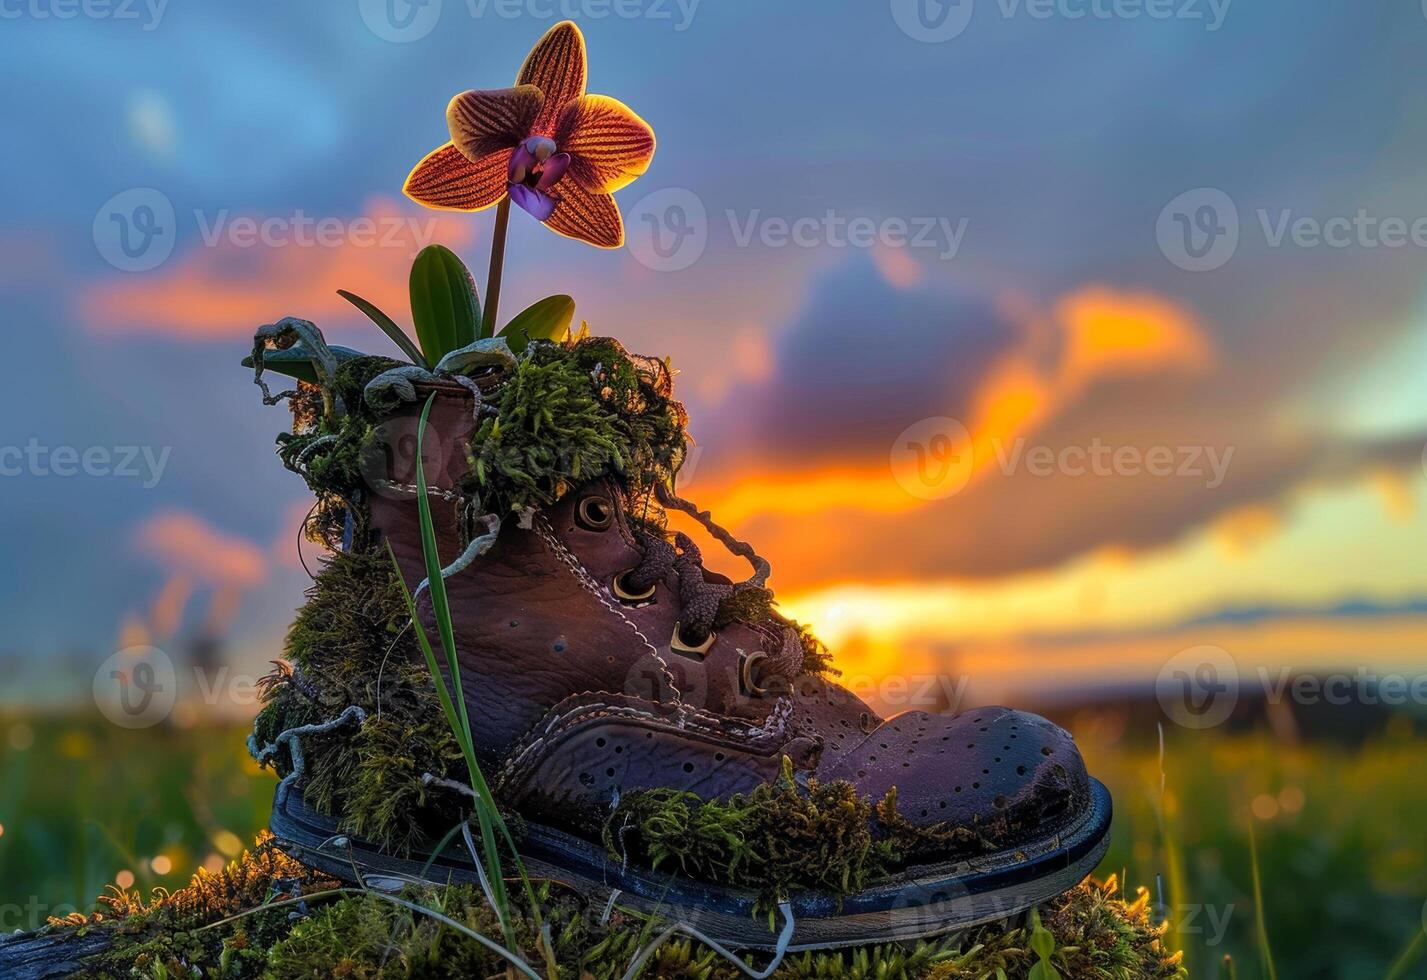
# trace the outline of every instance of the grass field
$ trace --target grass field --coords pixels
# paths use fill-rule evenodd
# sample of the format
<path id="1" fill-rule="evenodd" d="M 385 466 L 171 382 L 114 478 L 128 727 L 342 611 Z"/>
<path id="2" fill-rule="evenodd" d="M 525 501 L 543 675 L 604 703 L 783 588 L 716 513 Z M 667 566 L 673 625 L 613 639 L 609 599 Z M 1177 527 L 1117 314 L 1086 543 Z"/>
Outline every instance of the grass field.
<path id="1" fill-rule="evenodd" d="M 1192 977 L 1215 977 L 1229 953 L 1241 978 L 1269 976 L 1258 925 L 1259 911 L 1278 978 L 1372 978 L 1427 975 L 1423 936 L 1427 875 L 1427 780 L 1423 780 L 1427 735 L 1402 716 L 1360 746 L 1285 745 L 1262 733 L 1223 734 L 1167 730 L 1162 758 L 1155 732 L 1128 734 L 1113 715 L 1086 713 L 1072 724 L 1094 771 L 1111 786 L 1118 809 L 1112 847 L 1101 871 L 1161 895 L 1176 943 L 1185 950 Z M 48 915 L 87 909 L 104 886 L 132 874 L 134 887 L 180 887 L 197 864 L 217 865 L 237 852 L 265 824 L 273 780 L 248 761 L 240 730 L 203 728 L 124 731 L 94 719 L 8 718 L 0 727 L 0 931 L 33 928 Z M 1249 827 L 1255 830 L 1262 883 L 1262 909 L 1255 901 Z"/>

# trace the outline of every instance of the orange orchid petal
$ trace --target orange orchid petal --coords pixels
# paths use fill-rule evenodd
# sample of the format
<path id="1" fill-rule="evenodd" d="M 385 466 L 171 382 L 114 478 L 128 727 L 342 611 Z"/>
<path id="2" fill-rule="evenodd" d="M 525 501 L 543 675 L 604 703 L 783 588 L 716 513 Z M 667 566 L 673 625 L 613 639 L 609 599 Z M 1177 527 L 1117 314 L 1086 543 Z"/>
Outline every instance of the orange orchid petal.
<path id="1" fill-rule="evenodd" d="M 477 211 L 492 207 L 507 194 L 510 152 L 493 153 L 475 162 L 470 161 L 450 142 L 427 155 L 411 172 L 405 182 L 404 191 L 410 198 L 427 207 L 442 210 Z"/>
<path id="2" fill-rule="evenodd" d="M 488 154 L 513 148 L 530 134 L 532 124 L 540 113 L 544 97 L 540 89 L 532 85 L 523 85 L 507 89 L 467 91 L 452 98 L 447 109 L 447 120 L 453 144 L 470 160 L 477 161 Z"/>
<path id="3" fill-rule="evenodd" d="M 560 149 L 571 154 L 570 174 L 586 189 L 598 193 L 611 193 L 627 185 L 647 170 L 655 150 L 655 137 L 651 127 L 630 108 L 616 99 L 601 95 L 585 95 L 568 104 L 560 115 L 555 140 Z"/>
<path id="4" fill-rule="evenodd" d="M 555 208 L 545 224 L 559 234 L 602 248 L 611 249 L 620 247 L 624 241 L 624 229 L 621 215 L 615 201 L 609 194 L 588 192 L 579 183 L 566 176 L 549 193 L 556 201 Z"/>
<path id="5" fill-rule="evenodd" d="M 584 36 L 573 21 L 564 21 L 552 27 L 534 46 L 518 73 L 516 85 L 535 85 L 544 93 L 544 104 L 531 129 L 530 134 L 548 136 L 553 133 L 561 110 L 567 103 L 585 94 L 588 71 Z"/>

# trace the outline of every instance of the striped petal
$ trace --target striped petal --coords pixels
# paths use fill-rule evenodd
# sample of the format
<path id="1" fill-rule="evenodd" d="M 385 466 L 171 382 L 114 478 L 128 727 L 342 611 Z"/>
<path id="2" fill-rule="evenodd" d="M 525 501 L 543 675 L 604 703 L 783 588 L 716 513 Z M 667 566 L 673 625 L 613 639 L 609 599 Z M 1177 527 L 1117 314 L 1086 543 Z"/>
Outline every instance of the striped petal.
<path id="1" fill-rule="evenodd" d="M 564 21 L 552 27 L 532 49 L 517 76 L 517 85 L 535 85 L 544 95 L 544 104 L 530 131 L 538 135 L 552 135 L 561 110 L 567 103 L 584 95 L 587 81 L 587 62 L 584 36 L 573 21 Z"/>
<path id="2" fill-rule="evenodd" d="M 655 150 L 655 137 L 651 127 L 630 108 L 616 99 L 601 95 L 585 95 L 568 104 L 561 113 L 557 126 L 555 140 L 560 149 L 571 154 L 570 174 L 586 189 L 595 193 L 611 193 L 627 185 L 647 170 Z"/>
<path id="3" fill-rule="evenodd" d="M 405 181 L 404 190 L 408 197 L 429 208 L 442 210 L 479 211 L 498 203 L 507 193 L 510 152 L 495 152 L 476 162 L 470 161 L 450 142 L 428 154 L 412 171 Z"/>
<path id="4" fill-rule="evenodd" d="M 555 201 L 555 208 L 545 224 L 559 234 L 602 248 L 611 249 L 620 247 L 625 242 L 622 218 L 614 199 L 609 194 L 593 193 L 586 190 L 577 182 L 567 177 L 548 192 Z"/>
<path id="5" fill-rule="evenodd" d="M 530 84 L 505 89 L 468 91 L 455 96 L 448 105 L 447 118 L 452 142 L 469 160 L 476 161 L 492 153 L 513 148 L 530 133 L 532 125 L 541 111 L 544 97 L 540 89 Z"/>

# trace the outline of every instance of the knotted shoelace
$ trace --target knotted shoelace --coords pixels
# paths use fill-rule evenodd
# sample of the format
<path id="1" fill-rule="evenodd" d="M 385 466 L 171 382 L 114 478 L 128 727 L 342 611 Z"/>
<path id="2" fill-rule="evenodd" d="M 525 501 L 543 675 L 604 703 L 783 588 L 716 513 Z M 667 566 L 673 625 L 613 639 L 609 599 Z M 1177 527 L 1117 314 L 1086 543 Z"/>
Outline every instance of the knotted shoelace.
<path id="1" fill-rule="evenodd" d="M 642 593 L 666 578 L 671 571 L 677 575 L 681 609 L 680 632 L 684 641 L 696 646 L 704 642 L 721 619 L 720 614 L 735 598 L 751 590 L 766 590 L 766 581 L 772 571 L 768 562 L 756 554 L 750 545 L 734 537 L 714 521 L 708 511 L 701 511 L 694 505 L 661 486 L 655 489 L 662 505 L 688 513 L 732 553 L 747 560 L 755 572 L 748 580 L 737 583 L 710 582 L 706 579 L 701 552 L 695 542 L 682 532 L 676 533 L 672 544 L 662 536 L 635 529 L 643 553 L 639 564 L 625 576 L 630 591 Z"/>

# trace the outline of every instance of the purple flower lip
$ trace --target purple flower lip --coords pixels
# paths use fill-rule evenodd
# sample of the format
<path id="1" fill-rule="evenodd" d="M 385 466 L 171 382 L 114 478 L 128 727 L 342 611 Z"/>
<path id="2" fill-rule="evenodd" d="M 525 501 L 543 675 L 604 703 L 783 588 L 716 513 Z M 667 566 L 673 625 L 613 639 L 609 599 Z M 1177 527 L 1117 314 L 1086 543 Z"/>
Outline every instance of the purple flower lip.
<path id="1" fill-rule="evenodd" d="M 546 192 L 564 176 L 570 166 L 571 158 L 569 153 L 558 152 L 555 142 L 547 137 L 530 137 L 519 145 L 512 155 L 508 172 L 510 196 L 518 205 L 541 221 L 547 219 L 553 211 L 555 202 Z"/>
<path id="2" fill-rule="evenodd" d="M 518 205 L 539 220 L 544 222 L 553 213 L 556 202 L 552 197 L 539 191 L 522 184 L 511 184 L 509 188 L 510 198 Z"/>

